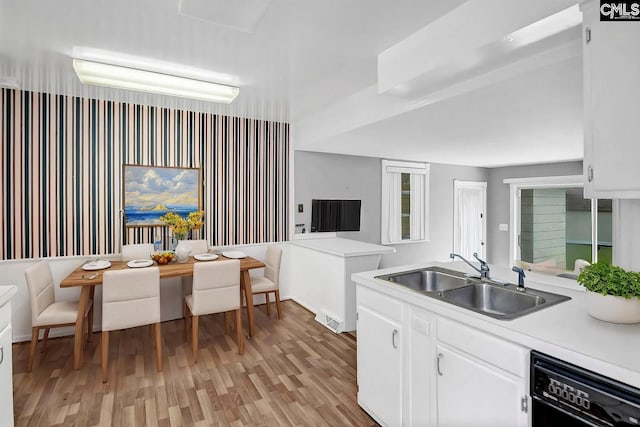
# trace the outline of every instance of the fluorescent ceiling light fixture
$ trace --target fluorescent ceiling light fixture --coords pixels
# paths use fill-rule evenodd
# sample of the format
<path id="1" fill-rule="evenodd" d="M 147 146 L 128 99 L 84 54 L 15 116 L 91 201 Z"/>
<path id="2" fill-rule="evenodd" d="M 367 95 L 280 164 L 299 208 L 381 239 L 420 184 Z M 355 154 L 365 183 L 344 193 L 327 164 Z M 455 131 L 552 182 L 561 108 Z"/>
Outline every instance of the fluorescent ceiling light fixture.
<path id="1" fill-rule="evenodd" d="M 73 67 L 82 83 L 143 92 L 181 97 L 220 103 L 230 103 L 239 95 L 239 88 L 221 84 L 133 68 L 73 58 Z"/>
<path id="2" fill-rule="evenodd" d="M 579 9 L 579 5 L 577 4 L 519 29 L 507 35 L 504 39 L 517 47 L 527 45 L 536 42 L 553 35 L 574 27 L 582 23 L 582 13 Z"/>
<path id="3" fill-rule="evenodd" d="M 70 55 L 73 58 L 137 69 L 150 71 L 165 74 L 174 75 L 197 80 L 216 82 L 220 84 L 235 85 L 239 82 L 237 76 L 194 67 L 178 63 L 162 61 L 155 58 L 144 57 L 117 52 L 81 46 L 74 46 Z"/>

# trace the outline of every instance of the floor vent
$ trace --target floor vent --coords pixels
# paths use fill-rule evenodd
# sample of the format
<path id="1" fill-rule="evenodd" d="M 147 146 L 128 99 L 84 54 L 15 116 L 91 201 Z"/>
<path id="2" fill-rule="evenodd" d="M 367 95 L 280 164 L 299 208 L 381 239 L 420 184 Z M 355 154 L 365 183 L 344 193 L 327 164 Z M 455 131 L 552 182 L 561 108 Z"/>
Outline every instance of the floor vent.
<path id="1" fill-rule="evenodd" d="M 344 327 L 343 322 L 335 316 L 325 312 L 321 312 L 316 315 L 316 320 L 322 324 L 335 333 L 341 333 Z"/>

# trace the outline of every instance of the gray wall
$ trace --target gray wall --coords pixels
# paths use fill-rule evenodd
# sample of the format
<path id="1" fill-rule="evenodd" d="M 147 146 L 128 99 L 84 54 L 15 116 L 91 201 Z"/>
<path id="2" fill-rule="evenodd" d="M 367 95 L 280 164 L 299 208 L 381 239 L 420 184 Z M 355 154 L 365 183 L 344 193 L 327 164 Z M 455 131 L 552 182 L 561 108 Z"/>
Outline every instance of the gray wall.
<path id="1" fill-rule="evenodd" d="M 306 232 L 310 232 L 311 222 L 311 199 L 362 199 L 361 224 L 361 232 L 344 232 L 338 233 L 340 237 L 367 242 L 380 243 L 381 203 L 381 159 L 366 157 L 295 151 L 294 156 L 295 191 L 294 195 L 295 205 L 295 224 L 305 224 Z M 304 204 L 304 213 L 298 213 L 298 204 Z M 296 233 L 301 232 L 302 227 L 296 227 Z"/>
<path id="2" fill-rule="evenodd" d="M 365 157 L 295 151 L 295 203 L 304 203 L 304 214 L 296 213 L 296 223 L 305 223 L 309 232 L 311 214 L 310 210 L 311 198 L 341 198 L 362 199 L 361 232 L 338 233 L 338 236 L 373 243 L 380 243 L 381 215 L 381 159 Z M 425 243 L 409 243 L 394 245 L 396 253 L 383 256 L 380 267 L 386 267 L 421 262 L 429 260 L 446 260 L 453 247 L 453 180 L 480 181 L 487 181 L 489 170 L 482 168 L 436 164 L 432 163 L 430 177 L 430 241 Z"/>
<path id="3" fill-rule="evenodd" d="M 582 161 L 506 167 L 489 169 L 488 176 L 487 207 L 487 258 L 490 263 L 509 266 L 509 231 L 499 231 L 499 224 L 509 224 L 510 216 L 509 185 L 503 183 L 503 179 L 571 175 L 582 175 Z"/>

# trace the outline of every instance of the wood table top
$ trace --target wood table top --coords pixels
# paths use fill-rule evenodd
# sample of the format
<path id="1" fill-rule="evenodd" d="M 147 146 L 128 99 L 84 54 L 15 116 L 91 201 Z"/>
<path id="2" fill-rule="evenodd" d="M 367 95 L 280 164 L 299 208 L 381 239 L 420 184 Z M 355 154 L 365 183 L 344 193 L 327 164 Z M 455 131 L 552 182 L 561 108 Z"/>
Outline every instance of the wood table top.
<path id="1" fill-rule="evenodd" d="M 111 266 L 107 269 L 87 271 L 80 266 L 59 283 L 61 288 L 83 286 L 94 286 L 102 284 L 102 276 L 105 271 L 109 271 L 125 269 L 129 268 L 126 261 L 111 261 Z M 173 277 L 188 276 L 193 274 L 193 265 L 198 262 L 216 262 L 222 260 L 229 260 L 220 254 L 218 260 L 208 261 L 198 261 L 191 257 L 184 263 L 180 263 L 176 261 L 171 262 L 165 265 L 153 264 L 159 268 L 160 278 L 168 278 Z M 251 257 L 247 257 L 240 259 L 240 270 L 245 271 L 253 269 L 266 267 L 264 263 Z M 91 274 L 96 274 L 96 277 L 92 279 L 88 278 Z"/>

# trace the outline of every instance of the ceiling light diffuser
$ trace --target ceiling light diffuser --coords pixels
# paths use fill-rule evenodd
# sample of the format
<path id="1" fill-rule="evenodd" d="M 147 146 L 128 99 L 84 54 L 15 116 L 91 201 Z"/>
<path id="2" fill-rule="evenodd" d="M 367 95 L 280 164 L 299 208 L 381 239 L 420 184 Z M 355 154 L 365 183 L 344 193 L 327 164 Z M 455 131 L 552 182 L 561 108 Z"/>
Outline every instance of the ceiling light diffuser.
<path id="1" fill-rule="evenodd" d="M 230 103 L 239 95 L 239 88 L 206 81 L 138 69 L 73 58 L 73 68 L 82 83 L 143 92 L 195 99 L 226 104 Z"/>

